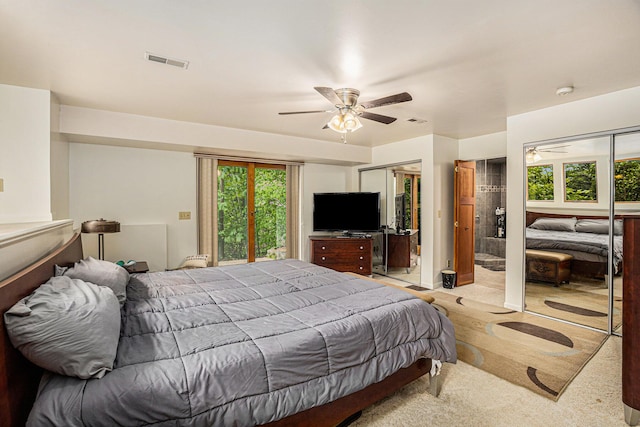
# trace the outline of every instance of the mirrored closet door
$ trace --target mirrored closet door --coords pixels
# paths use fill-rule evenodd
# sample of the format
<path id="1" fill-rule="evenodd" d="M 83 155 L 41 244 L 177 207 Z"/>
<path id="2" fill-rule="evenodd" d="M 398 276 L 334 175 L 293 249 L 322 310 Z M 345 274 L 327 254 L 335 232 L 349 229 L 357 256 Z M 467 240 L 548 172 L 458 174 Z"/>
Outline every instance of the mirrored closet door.
<path id="1" fill-rule="evenodd" d="M 381 192 L 381 232 L 374 235 L 373 264 L 373 274 L 378 274 L 415 284 L 420 284 L 420 193 L 421 165 L 419 161 L 361 169 L 359 173 L 360 191 L 373 192 Z"/>
<path id="2" fill-rule="evenodd" d="M 639 133 L 611 134 L 604 133 L 593 136 L 561 140 L 523 147 L 526 166 L 525 188 L 525 309 L 531 312 L 616 334 L 621 332 L 622 316 L 623 214 L 640 210 L 640 138 Z"/>

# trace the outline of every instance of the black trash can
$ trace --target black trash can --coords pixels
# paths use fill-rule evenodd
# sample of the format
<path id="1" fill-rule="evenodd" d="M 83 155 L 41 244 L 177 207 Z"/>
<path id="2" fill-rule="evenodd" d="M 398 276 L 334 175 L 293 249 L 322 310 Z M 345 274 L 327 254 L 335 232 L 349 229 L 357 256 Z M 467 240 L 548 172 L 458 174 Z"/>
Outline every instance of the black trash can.
<path id="1" fill-rule="evenodd" d="M 442 270 L 443 286 L 444 288 L 448 289 L 452 289 L 455 287 L 456 283 L 456 272 L 452 270 Z"/>

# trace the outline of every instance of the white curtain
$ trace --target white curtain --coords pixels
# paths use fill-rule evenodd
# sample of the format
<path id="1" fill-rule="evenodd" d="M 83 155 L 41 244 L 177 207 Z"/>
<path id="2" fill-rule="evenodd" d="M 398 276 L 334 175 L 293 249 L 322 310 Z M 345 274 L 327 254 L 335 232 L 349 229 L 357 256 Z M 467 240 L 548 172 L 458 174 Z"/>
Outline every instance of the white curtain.
<path id="1" fill-rule="evenodd" d="M 217 159 L 209 157 L 197 157 L 197 179 L 198 183 L 197 194 L 198 220 L 198 250 L 199 254 L 210 254 L 210 264 L 214 266 L 218 264 L 218 238 L 217 231 L 218 227 L 217 210 L 217 169 L 218 163 Z"/>
<path id="2" fill-rule="evenodd" d="M 286 195 L 287 203 L 286 252 L 288 258 L 299 258 L 300 253 L 299 242 L 299 230 L 300 224 L 299 215 L 300 211 L 299 207 L 300 201 L 299 165 L 286 165 Z"/>

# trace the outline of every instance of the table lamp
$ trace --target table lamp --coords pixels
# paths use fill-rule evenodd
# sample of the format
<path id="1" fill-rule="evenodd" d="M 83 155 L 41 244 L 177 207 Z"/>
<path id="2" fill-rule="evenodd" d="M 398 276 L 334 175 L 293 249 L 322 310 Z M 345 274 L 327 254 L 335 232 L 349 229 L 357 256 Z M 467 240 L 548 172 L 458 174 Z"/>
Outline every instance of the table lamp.
<path id="1" fill-rule="evenodd" d="M 106 220 L 102 218 L 98 220 L 91 220 L 83 222 L 81 228 L 81 233 L 98 233 L 98 257 L 100 260 L 104 260 L 104 233 L 115 233 L 120 232 L 120 223 L 116 221 L 112 221 Z"/>

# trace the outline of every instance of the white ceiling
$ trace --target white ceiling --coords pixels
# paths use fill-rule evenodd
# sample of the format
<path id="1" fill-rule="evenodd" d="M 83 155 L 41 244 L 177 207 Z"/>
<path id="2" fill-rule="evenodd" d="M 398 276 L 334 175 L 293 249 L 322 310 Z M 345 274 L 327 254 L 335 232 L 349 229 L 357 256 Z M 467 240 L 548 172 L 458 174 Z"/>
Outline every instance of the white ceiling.
<path id="1" fill-rule="evenodd" d="M 279 117 L 278 111 L 331 109 L 330 103 L 313 90 L 314 86 L 359 88 L 361 102 L 406 91 L 414 97 L 411 102 L 370 110 L 399 118 L 390 126 L 363 120 L 364 127 L 347 138 L 350 144 L 373 146 L 433 133 L 455 138 L 466 138 L 505 130 L 508 116 L 640 85 L 640 2 L 636 0 L 431 0 L 326 0 L 322 1 L 280 0 L 209 1 L 145 0 L 0 0 L 0 83 L 52 90 L 63 104 L 340 142 L 338 133 L 321 129 L 331 115 L 323 113 Z M 145 61 L 145 51 L 190 62 L 187 70 Z M 564 97 L 555 96 L 557 86 L 574 85 L 575 93 Z M 423 124 L 406 122 L 410 118 L 428 120 Z"/>

